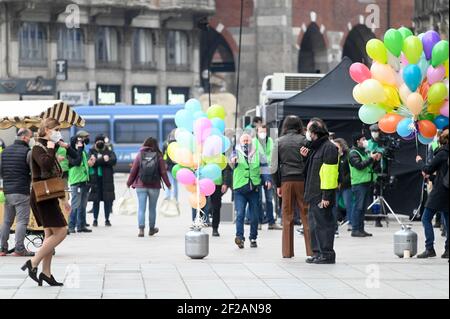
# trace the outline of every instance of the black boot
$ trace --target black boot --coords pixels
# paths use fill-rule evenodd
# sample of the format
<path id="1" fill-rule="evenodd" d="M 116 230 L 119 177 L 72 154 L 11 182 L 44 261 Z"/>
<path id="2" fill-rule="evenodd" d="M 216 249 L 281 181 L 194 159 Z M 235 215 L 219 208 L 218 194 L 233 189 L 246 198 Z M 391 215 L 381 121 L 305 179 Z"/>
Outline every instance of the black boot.
<path id="1" fill-rule="evenodd" d="M 449 250 L 447 249 L 441 257 L 443 259 L 449 259 Z"/>
<path id="2" fill-rule="evenodd" d="M 220 234 L 217 228 L 214 228 L 212 234 L 213 237 L 220 237 Z"/>
<path id="3" fill-rule="evenodd" d="M 382 228 L 383 226 L 381 222 L 381 219 L 377 219 L 375 225 L 376 228 Z"/>
<path id="4" fill-rule="evenodd" d="M 420 259 L 425 259 L 430 258 L 438 256 L 437 255 L 434 249 L 434 248 L 430 249 L 427 249 L 421 254 L 416 257 Z"/>

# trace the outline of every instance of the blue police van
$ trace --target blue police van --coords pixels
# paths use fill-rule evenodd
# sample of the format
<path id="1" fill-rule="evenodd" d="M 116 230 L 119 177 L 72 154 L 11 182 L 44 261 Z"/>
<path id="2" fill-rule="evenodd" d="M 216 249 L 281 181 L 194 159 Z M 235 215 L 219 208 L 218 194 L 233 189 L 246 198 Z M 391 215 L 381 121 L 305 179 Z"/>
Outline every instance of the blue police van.
<path id="1" fill-rule="evenodd" d="M 73 127 L 69 130 L 66 130 L 63 134 L 65 140 L 69 141 L 70 136 L 74 136 L 80 130 L 84 130 L 90 133 L 91 145 L 86 146 L 88 150 L 91 147 L 97 135 L 102 134 L 108 136 L 117 156 L 118 161 L 115 172 L 129 172 L 131 165 L 144 141 L 149 137 L 155 137 L 159 142 L 161 147 L 171 131 L 176 128 L 175 121 L 175 114 L 185 106 L 181 105 L 150 105 L 146 106 L 124 105 L 117 106 L 85 106 L 75 107 L 74 109 L 86 122 L 85 128 L 79 128 Z"/>

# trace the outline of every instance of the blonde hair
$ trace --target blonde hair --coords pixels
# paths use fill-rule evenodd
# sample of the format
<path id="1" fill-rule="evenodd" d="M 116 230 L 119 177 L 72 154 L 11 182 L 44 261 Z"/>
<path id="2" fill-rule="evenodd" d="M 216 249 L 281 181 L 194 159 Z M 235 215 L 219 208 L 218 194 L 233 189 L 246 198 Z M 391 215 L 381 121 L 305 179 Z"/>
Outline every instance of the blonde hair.
<path id="1" fill-rule="evenodd" d="M 38 136 L 41 137 L 45 137 L 46 135 L 46 129 L 53 129 L 61 125 L 60 124 L 56 119 L 50 118 L 48 118 L 44 120 L 43 121 L 38 131 Z"/>

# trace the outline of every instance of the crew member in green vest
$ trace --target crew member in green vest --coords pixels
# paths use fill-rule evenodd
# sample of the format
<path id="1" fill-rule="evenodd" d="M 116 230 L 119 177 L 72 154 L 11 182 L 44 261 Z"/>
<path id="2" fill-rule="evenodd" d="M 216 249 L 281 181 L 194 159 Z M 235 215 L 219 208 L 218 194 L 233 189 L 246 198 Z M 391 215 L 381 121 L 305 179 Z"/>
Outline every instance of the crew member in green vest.
<path id="1" fill-rule="evenodd" d="M 260 225 L 269 223 L 269 230 L 280 230 L 283 228 L 277 224 L 274 215 L 274 203 L 273 205 L 274 188 L 268 188 L 264 185 L 261 185 L 259 199 L 260 206 L 259 211 L 259 221 Z M 272 155 L 274 147 L 274 143 L 272 138 L 268 136 L 268 129 L 267 125 L 263 124 L 257 128 L 257 136 L 254 140 L 254 144 L 255 144 L 259 152 L 263 154 L 267 160 L 269 167 L 271 166 Z M 266 207 L 265 205 L 265 211 L 262 206 L 262 198 L 264 192 Z"/>
<path id="2" fill-rule="evenodd" d="M 373 169 L 374 164 L 380 161 L 383 156 L 379 153 L 370 153 L 367 151 L 368 147 L 368 142 L 363 133 L 355 133 L 353 136 L 353 140 L 354 146 L 351 150 L 349 156 L 351 181 L 353 194 L 355 199 L 355 206 L 352 218 L 352 237 L 369 237 L 373 236 L 364 230 L 364 221 L 365 213 L 372 200 L 372 187 L 377 177 Z"/>
<path id="3" fill-rule="evenodd" d="M 233 170 L 233 183 L 234 197 L 237 216 L 236 217 L 236 234 L 235 243 L 241 249 L 243 249 L 245 240 L 244 233 L 244 225 L 246 206 L 249 205 L 251 222 L 250 239 L 251 248 L 257 248 L 257 242 L 259 218 L 258 210 L 259 208 L 259 198 L 260 186 L 265 185 L 268 189 L 272 189 L 272 185 L 268 163 L 264 155 L 257 150 L 257 146 L 253 143 L 251 134 L 245 131 L 240 138 L 240 142 L 231 156 L 230 165 Z"/>
<path id="4" fill-rule="evenodd" d="M 76 136 L 71 139 L 71 146 L 78 151 L 78 157 L 75 159 L 69 157 L 69 184 L 72 198 L 71 201 L 71 205 L 72 209 L 69 222 L 69 233 L 75 233 L 75 227 L 78 233 L 79 232 L 89 233 L 93 231 L 87 228 L 86 219 L 86 208 L 88 200 L 90 186 L 89 185 L 89 168 L 94 166 L 96 159 L 94 156 L 88 159 L 88 154 L 85 149 L 89 142 L 89 133 L 85 131 L 79 131 Z"/>

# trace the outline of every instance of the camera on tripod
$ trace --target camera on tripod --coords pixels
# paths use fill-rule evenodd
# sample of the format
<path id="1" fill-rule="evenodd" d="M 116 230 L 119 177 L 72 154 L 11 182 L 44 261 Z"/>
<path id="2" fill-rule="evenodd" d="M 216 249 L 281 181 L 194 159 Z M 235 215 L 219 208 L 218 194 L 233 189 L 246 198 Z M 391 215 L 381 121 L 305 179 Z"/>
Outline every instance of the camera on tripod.
<path id="1" fill-rule="evenodd" d="M 384 153 L 382 154 L 385 159 L 389 161 L 393 161 L 395 156 L 395 152 L 400 150 L 401 144 L 401 140 L 392 136 L 388 135 L 383 135 L 380 139 L 381 144 L 384 149 Z"/>

